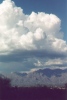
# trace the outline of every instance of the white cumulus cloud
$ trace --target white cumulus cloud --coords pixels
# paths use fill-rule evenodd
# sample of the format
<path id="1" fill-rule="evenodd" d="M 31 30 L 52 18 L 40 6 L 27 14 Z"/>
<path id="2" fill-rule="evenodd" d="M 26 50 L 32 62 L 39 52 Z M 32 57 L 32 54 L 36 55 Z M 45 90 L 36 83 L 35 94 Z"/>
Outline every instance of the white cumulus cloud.
<path id="1" fill-rule="evenodd" d="M 17 7 L 13 1 L 9 0 L 7 0 L 3 1 L 0 5 L 0 54 L 10 53 L 10 52 L 18 49 L 23 50 L 48 50 L 50 49 L 54 51 L 54 50 L 58 52 L 58 51 L 63 52 L 61 51 L 66 52 L 67 50 L 67 45 L 65 41 L 61 38 L 63 35 L 61 31 L 61 21 L 56 15 L 52 14 L 47 14 L 44 12 L 39 12 L 37 13 L 33 12 L 29 15 L 27 15 L 23 13 L 23 9 L 19 7 Z"/>

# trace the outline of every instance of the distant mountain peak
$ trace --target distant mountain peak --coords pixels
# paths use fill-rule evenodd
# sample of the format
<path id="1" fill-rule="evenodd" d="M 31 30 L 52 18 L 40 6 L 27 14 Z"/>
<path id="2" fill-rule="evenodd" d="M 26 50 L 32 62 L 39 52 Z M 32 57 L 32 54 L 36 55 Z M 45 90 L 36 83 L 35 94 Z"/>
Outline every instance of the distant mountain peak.
<path id="1" fill-rule="evenodd" d="M 65 85 L 63 84 L 67 83 L 67 69 L 61 69 L 57 68 L 59 69 L 53 69 L 48 68 L 44 69 L 40 69 L 36 71 L 27 73 L 14 72 L 6 76 L 11 79 L 11 82 L 12 86 L 24 86 L 25 87 L 36 86 L 41 85 L 39 86 L 50 85 Z"/>

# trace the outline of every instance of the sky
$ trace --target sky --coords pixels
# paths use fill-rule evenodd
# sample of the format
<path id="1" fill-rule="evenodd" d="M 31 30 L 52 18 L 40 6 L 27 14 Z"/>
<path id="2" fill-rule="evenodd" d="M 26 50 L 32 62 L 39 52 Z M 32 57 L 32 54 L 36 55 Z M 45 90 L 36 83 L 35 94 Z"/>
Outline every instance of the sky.
<path id="1" fill-rule="evenodd" d="M 3 73 L 14 72 L 18 71 L 20 72 L 29 71 L 33 71 L 42 68 L 67 68 L 67 33 L 66 24 L 67 20 L 66 19 L 67 15 L 66 10 L 67 12 L 67 8 L 66 4 L 67 4 L 66 0 L 62 1 L 64 0 L 35 0 L 37 1 L 31 0 L 21 0 L 23 1 L 16 0 L 10 1 L 12 0 L 3 0 L 5 1 L 0 0 L 0 72 Z"/>

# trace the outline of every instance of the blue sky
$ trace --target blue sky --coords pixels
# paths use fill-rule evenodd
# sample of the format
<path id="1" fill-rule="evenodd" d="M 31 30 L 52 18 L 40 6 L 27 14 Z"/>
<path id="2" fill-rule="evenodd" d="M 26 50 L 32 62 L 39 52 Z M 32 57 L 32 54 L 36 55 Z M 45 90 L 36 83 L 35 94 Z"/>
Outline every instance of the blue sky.
<path id="1" fill-rule="evenodd" d="M 54 68 L 63 67 L 63 68 L 67 67 L 67 31 L 66 27 L 67 19 L 66 20 L 67 14 L 67 4 L 66 0 L 62 1 L 64 0 L 35 0 L 37 1 L 31 0 L 20 0 L 22 1 L 17 0 L 13 0 L 13 2 L 10 0 L 3 0 L 5 1 L 0 0 L 0 39 L 0 72 L 4 72 L 23 71 L 30 71 L 35 70 L 41 68 L 51 67 Z"/>

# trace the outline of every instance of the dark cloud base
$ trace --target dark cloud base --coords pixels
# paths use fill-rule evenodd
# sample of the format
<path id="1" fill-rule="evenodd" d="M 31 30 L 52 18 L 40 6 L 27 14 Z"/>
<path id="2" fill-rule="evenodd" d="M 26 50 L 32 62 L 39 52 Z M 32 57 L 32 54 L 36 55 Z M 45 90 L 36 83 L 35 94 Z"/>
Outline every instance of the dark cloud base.
<path id="1" fill-rule="evenodd" d="M 40 51 L 36 50 L 28 51 L 24 50 L 26 51 L 16 50 L 18 51 L 13 51 L 13 52 L 7 55 L 0 55 L 0 62 L 13 62 L 17 61 L 20 62 L 25 60 L 29 58 L 42 58 L 40 59 L 45 58 L 49 58 L 53 59 L 58 58 L 65 58 L 67 55 L 63 54 L 65 53 L 62 53 L 58 52 L 60 53 L 56 52 L 52 52 L 44 50 L 38 50 Z"/>

